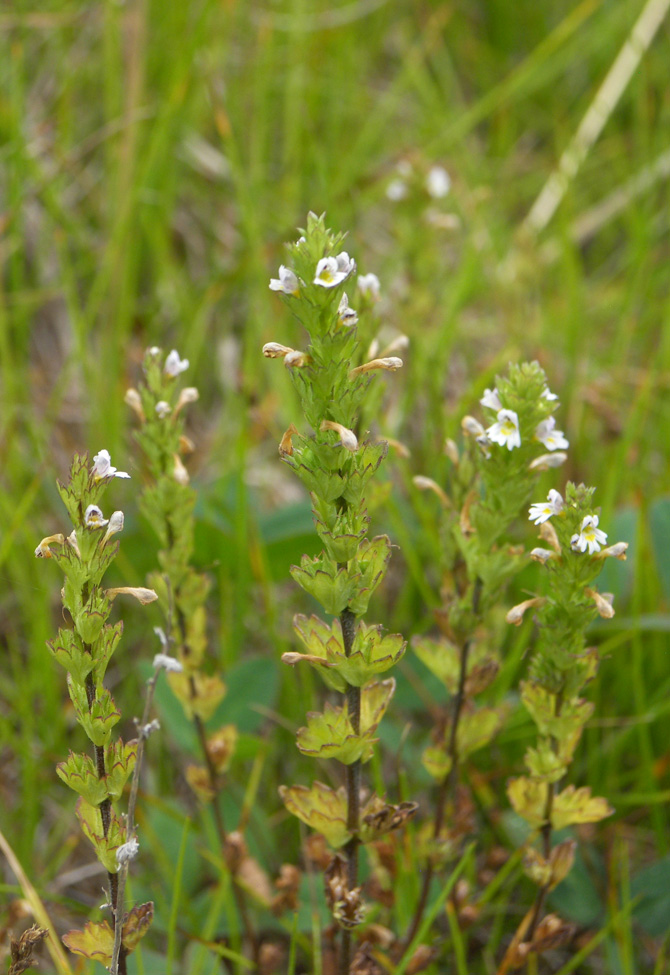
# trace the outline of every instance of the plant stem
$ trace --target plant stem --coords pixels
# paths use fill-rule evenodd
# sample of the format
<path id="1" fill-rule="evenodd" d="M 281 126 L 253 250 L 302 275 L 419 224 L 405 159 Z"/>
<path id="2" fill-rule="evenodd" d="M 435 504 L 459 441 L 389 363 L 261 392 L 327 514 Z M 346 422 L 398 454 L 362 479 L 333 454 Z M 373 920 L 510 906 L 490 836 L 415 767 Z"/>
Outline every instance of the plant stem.
<path id="1" fill-rule="evenodd" d="M 433 823 L 433 839 L 437 839 L 442 829 L 448 798 L 454 794 L 458 779 L 458 756 L 457 733 L 465 699 L 465 688 L 469 653 L 473 642 L 471 636 L 462 642 L 459 666 L 459 682 L 454 702 L 447 749 L 447 753 L 451 759 L 450 771 L 440 784 L 437 795 L 435 815 Z M 429 859 L 425 869 L 421 891 L 413 919 L 403 942 L 404 950 L 412 941 L 420 925 L 427 902 L 431 883 L 434 873 L 434 865 Z M 473 585 L 472 608 L 474 616 L 478 615 L 483 582 L 477 577 Z"/>
<path id="2" fill-rule="evenodd" d="M 552 832 L 551 817 L 555 795 L 556 783 L 549 782 L 547 786 L 547 796 L 544 813 L 544 822 L 541 828 L 541 832 L 543 848 L 544 859 L 548 861 L 551 853 L 551 840 Z M 540 919 L 546 897 L 551 886 L 547 884 L 539 888 L 536 899 L 527 935 L 527 940 L 532 941 L 533 936 Z M 555 700 L 554 717 L 559 717 L 563 701 L 563 693 L 561 690 L 556 696 Z M 557 750 L 557 741 L 552 737 L 551 741 L 553 752 Z"/>
<path id="3" fill-rule="evenodd" d="M 138 731 L 138 743 L 135 766 L 133 773 L 127 811 L 125 841 L 132 839 L 135 828 L 134 823 L 134 815 L 139 785 L 140 773 L 145 741 L 148 735 L 147 728 L 153 702 L 154 693 L 160 669 L 156 668 L 147 685 L 147 692 L 142 716 Z M 121 922 L 115 926 L 114 946 L 110 971 L 110 975 L 122 975 L 125 971 L 125 951 L 122 945 L 123 909 L 126 880 L 129 868 L 129 864 L 127 860 L 120 868 L 118 876 L 117 911 L 121 913 Z"/>
<path id="4" fill-rule="evenodd" d="M 117 929 L 121 926 L 118 915 L 118 878 L 116 874 L 108 871 L 108 878 L 110 893 L 110 905 L 114 921 L 115 937 Z M 104 838 L 108 836 L 111 820 L 111 801 L 108 796 L 100 804 L 100 809 Z M 99 780 L 104 780 L 106 773 L 104 746 L 100 746 L 93 744 L 97 775 Z M 96 691 L 91 672 L 86 677 L 85 685 L 88 704 L 90 710 L 96 698 Z M 119 970 L 119 975 L 125 975 L 125 955 L 123 961 L 123 968 Z M 86 650 L 91 654 L 91 647 L 84 644 Z"/>
<path id="5" fill-rule="evenodd" d="M 352 890 L 357 886 L 358 874 L 358 850 L 359 844 L 358 833 L 360 816 L 361 760 L 346 766 L 347 820 L 347 829 L 354 835 L 344 848 L 347 860 L 347 877 L 348 889 Z M 347 712 L 355 734 L 360 734 L 360 688 L 349 685 L 346 692 L 346 702 Z M 355 635 L 355 615 L 347 608 L 341 613 L 340 618 L 345 656 L 349 657 L 352 651 Z M 348 975 L 351 961 L 351 930 L 343 929 L 340 962 L 340 975 Z"/>

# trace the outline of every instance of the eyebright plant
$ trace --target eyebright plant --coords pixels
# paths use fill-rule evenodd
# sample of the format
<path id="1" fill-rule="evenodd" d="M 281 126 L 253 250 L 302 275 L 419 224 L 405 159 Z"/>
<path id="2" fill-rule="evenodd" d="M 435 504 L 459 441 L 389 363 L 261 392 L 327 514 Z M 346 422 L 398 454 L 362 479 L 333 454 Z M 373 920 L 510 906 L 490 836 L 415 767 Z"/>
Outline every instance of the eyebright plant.
<path id="1" fill-rule="evenodd" d="M 307 714 L 307 725 L 298 731 L 297 746 L 304 755 L 335 759 L 344 766 L 345 787 L 335 790 L 323 784 L 283 786 L 280 793 L 288 810 L 325 837 L 333 853 L 325 872 L 327 899 L 337 924 L 343 929 L 339 959 L 340 973 L 350 972 L 353 930 L 365 917 L 358 872 L 359 847 L 400 826 L 415 810 L 414 802 L 393 806 L 374 793 L 361 808 L 362 766 L 373 756 L 376 730 L 396 688 L 393 678 L 379 679 L 402 657 L 406 646 L 402 637 L 362 621 L 372 595 L 384 578 L 392 547 L 386 534 L 369 539 L 366 488 L 387 453 L 387 443 L 369 438 L 359 422 L 379 372 L 399 370 L 403 361 L 396 356 L 382 356 L 363 361 L 358 331 L 358 312 L 352 308 L 355 293 L 365 304 L 365 289 L 354 292 L 355 262 L 343 248 L 343 235 L 328 231 L 323 218 L 310 213 L 300 240 L 289 246 L 289 266 L 283 266 L 269 287 L 280 293 L 309 335 L 307 348 L 297 350 L 271 341 L 262 350 L 268 358 L 283 358 L 312 432 L 301 433 L 292 423 L 279 443 L 280 456 L 310 492 L 316 529 L 324 548 L 316 558 L 303 557 L 300 565 L 290 569 L 294 580 L 321 605 L 332 621 L 298 615 L 293 623 L 304 650 L 283 655 L 285 664 L 307 663 L 320 674 L 328 688 L 342 694 L 341 706 L 326 704 L 324 712 Z M 367 293 L 374 296 L 379 281 L 372 274 L 365 278 Z"/>
<path id="2" fill-rule="evenodd" d="M 194 445 L 184 431 L 184 407 L 198 400 L 199 394 L 195 387 L 182 387 L 178 377 L 189 368 L 189 362 L 173 349 L 164 359 L 161 348 L 151 347 L 144 356 L 144 380 L 137 389 L 128 389 L 125 398 L 140 422 L 135 437 L 146 457 L 150 475 L 140 499 L 141 510 L 157 534 L 161 547 L 158 556 L 160 570 L 149 579 L 159 595 L 161 606 L 169 623 L 169 638 L 174 644 L 182 670 L 169 672 L 167 679 L 189 719 L 193 720 L 202 747 L 205 767 L 190 765 L 186 771 L 187 780 L 201 800 L 219 808 L 215 798 L 221 787 L 221 777 L 231 761 L 236 741 L 235 726 L 225 726 L 208 741 L 205 726 L 225 694 L 225 685 L 219 676 L 206 671 L 207 636 L 205 603 L 210 587 L 208 578 L 195 570 L 191 563 L 193 554 L 195 493 L 182 458 L 194 450 Z"/>
<path id="3" fill-rule="evenodd" d="M 552 488 L 546 502 L 532 503 L 528 518 L 540 527 L 540 536 L 545 545 L 533 549 L 530 557 L 541 565 L 545 579 L 542 593 L 510 609 L 506 620 L 520 626 L 525 613 L 532 608 L 538 629 L 536 645 L 526 680 L 522 685 L 522 699 L 537 728 L 537 743 L 525 753 L 526 774 L 508 782 L 508 797 L 516 812 L 531 826 L 531 833 L 525 849 L 524 871 L 539 886 L 536 900 L 521 923 L 507 953 L 506 960 L 513 968 L 523 963 L 530 952 L 537 953 L 570 939 L 574 931 L 554 914 L 541 917 L 546 897 L 568 874 L 574 859 L 576 844 L 572 838 L 552 846 L 552 833 L 577 824 L 598 822 L 614 812 L 605 798 L 592 796 L 589 787 L 559 786 L 567 774 L 585 725 L 594 706 L 580 696 L 585 686 L 595 677 L 599 662 L 596 648 L 586 648 L 586 630 L 597 615 L 609 620 L 614 614 L 611 595 L 597 592 L 593 584 L 607 557 L 626 559 L 627 542 L 606 546 L 607 536 L 599 527 L 599 516 L 593 505 L 594 488 L 568 483 L 563 497 Z"/>
<path id="4" fill-rule="evenodd" d="M 57 486 L 73 525 L 70 535 L 58 534 L 43 538 L 34 553 L 37 557 L 53 559 L 65 575 L 61 601 L 72 625 L 60 628 L 55 639 L 46 644 L 56 661 L 65 668 L 68 690 L 76 718 L 92 744 L 93 756 L 73 752 L 56 767 L 59 777 L 79 796 L 75 811 L 82 830 L 107 872 L 109 889 L 108 902 L 113 922 L 87 923 L 83 931 L 70 931 L 63 939 L 69 950 L 111 966 L 116 931 L 122 927 L 118 956 L 118 973 L 126 973 L 126 958 L 146 932 L 153 918 L 153 903 L 137 905 L 126 915 L 118 886 L 118 869 L 137 853 L 138 843 L 114 808 L 134 768 L 137 756 L 137 741 L 124 742 L 112 733 L 122 714 L 104 683 L 105 673 L 123 632 L 123 621 L 108 622 L 116 596 L 127 594 L 146 604 L 156 599 L 155 591 L 141 587 L 103 588 L 102 578 L 118 552 L 118 541 L 112 537 L 123 529 L 123 511 L 116 511 L 106 519 L 100 506 L 107 485 L 112 479 L 130 476 L 112 466 L 109 452 L 103 449 L 94 457 L 92 466 L 87 454 L 74 455 L 68 484 Z"/>
<path id="5" fill-rule="evenodd" d="M 471 804 L 460 782 L 460 769 L 472 753 L 488 745 L 503 723 L 503 710 L 477 706 L 474 699 L 494 681 L 499 668 L 497 648 L 503 639 L 496 611 L 506 586 L 527 562 L 522 548 L 503 540 L 527 503 L 541 471 L 563 463 L 568 442 L 554 422 L 559 398 L 549 390 L 547 377 L 537 362 L 514 365 L 481 397 L 485 423 L 466 415 L 461 424 L 466 439 L 463 451 L 450 439 L 444 445 L 451 469 L 444 485 L 422 474 L 413 478 L 416 489 L 433 492 L 441 503 L 441 541 L 442 606 L 434 613 L 440 636 L 415 636 L 412 647 L 425 666 L 443 682 L 448 700 L 439 713 L 430 744 L 423 753 L 423 763 L 437 785 L 433 819 L 419 830 L 419 850 L 426 864 L 418 903 L 406 939 L 407 945 L 417 933 L 425 909 L 434 872 L 459 856 L 464 836 L 473 830 Z"/>

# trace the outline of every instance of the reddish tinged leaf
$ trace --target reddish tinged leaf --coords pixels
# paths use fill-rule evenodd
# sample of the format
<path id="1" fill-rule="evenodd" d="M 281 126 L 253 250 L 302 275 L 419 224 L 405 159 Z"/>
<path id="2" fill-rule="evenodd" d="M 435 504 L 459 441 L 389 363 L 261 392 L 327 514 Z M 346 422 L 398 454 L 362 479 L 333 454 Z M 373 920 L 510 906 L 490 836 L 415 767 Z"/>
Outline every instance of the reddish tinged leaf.
<path id="1" fill-rule="evenodd" d="M 83 931 L 73 930 L 63 936 L 62 941 L 70 951 L 101 962 L 106 967 L 110 966 L 113 952 L 114 934 L 107 920 L 99 923 L 88 922 L 85 926 Z"/>
<path id="2" fill-rule="evenodd" d="M 132 952 L 148 930 L 153 920 L 154 912 L 154 906 L 153 902 L 148 902 L 135 906 L 126 916 L 123 927 L 123 934 L 122 939 L 124 948 L 129 952 Z"/>

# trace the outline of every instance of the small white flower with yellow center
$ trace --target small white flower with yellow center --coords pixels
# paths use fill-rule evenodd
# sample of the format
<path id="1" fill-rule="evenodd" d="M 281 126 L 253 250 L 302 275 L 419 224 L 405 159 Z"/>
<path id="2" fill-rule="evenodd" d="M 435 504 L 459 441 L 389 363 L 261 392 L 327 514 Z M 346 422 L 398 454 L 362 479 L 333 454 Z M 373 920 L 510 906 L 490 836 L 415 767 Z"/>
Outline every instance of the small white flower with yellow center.
<path id="1" fill-rule="evenodd" d="M 545 387 L 540 395 L 548 401 L 554 401 L 558 400 L 558 394 L 554 393 L 547 387 Z"/>
<path id="2" fill-rule="evenodd" d="M 188 359 L 181 359 L 177 350 L 173 349 L 168 355 L 164 367 L 164 371 L 167 376 L 174 378 L 186 370 L 190 364 Z"/>
<path id="3" fill-rule="evenodd" d="M 357 287 L 361 294 L 368 297 L 373 301 L 378 301 L 380 297 L 380 290 L 381 288 L 379 278 L 373 273 L 369 273 L 364 275 L 360 275 L 357 280 Z"/>
<path id="4" fill-rule="evenodd" d="M 335 257 L 326 257 L 321 259 L 317 264 L 315 276 L 313 283 L 325 288 L 332 288 L 337 286 L 345 280 L 354 271 L 356 266 L 354 261 L 350 258 L 347 252 L 342 252 Z"/>
<path id="5" fill-rule="evenodd" d="M 553 516 L 558 514 L 563 510 L 564 504 L 563 499 L 559 492 L 551 488 L 546 502 L 536 503 L 532 504 L 529 510 L 529 519 L 536 525 L 542 524 Z"/>
<path id="6" fill-rule="evenodd" d="M 555 429 L 555 418 L 551 416 L 539 424 L 535 431 L 535 439 L 539 440 L 549 451 L 562 450 L 569 448 L 569 443 L 562 431 Z"/>
<path id="7" fill-rule="evenodd" d="M 497 418 L 496 423 L 487 428 L 486 433 L 490 442 L 495 443 L 501 446 L 506 446 L 510 451 L 516 447 L 520 447 L 521 441 L 519 429 L 518 416 L 516 412 L 508 409 L 500 409 L 497 414 Z"/>
<path id="8" fill-rule="evenodd" d="M 484 394 L 480 400 L 480 404 L 485 407 L 494 410 L 497 414 L 503 407 L 499 397 L 498 391 L 495 386 L 493 389 L 485 389 Z"/>
<path id="9" fill-rule="evenodd" d="M 299 281 L 293 270 L 281 264 L 278 271 L 279 277 L 271 280 L 269 286 L 271 290 L 294 296 L 298 294 L 299 290 Z"/>
<path id="10" fill-rule="evenodd" d="M 598 515 L 589 515 L 584 518 L 582 522 L 580 532 L 573 535 L 570 542 L 573 551 L 585 552 L 588 548 L 588 554 L 594 554 L 600 551 L 601 546 L 605 544 L 607 540 L 607 534 L 598 528 L 599 520 Z"/>
<path id="11" fill-rule="evenodd" d="M 84 520 L 86 527 L 93 528 L 98 528 L 103 527 L 108 524 L 108 519 L 105 519 L 101 510 L 96 504 L 89 504 L 85 511 Z"/>
<path id="12" fill-rule="evenodd" d="M 114 477 L 125 478 L 130 478 L 129 474 L 119 470 L 111 465 L 111 458 L 109 453 L 105 448 L 94 455 L 93 461 L 94 461 L 91 473 L 96 481 Z"/>

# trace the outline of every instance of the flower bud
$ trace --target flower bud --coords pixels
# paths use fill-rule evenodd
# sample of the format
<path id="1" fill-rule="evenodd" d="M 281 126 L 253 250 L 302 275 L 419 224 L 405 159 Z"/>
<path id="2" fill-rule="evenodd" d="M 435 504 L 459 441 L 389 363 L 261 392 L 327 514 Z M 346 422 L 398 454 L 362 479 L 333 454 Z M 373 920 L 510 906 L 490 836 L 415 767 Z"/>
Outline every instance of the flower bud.
<path id="1" fill-rule="evenodd" d="M 603 549 L 596 556 L 603 559 L 608 557 L 612 557 L 625 562 L 627 556 L 626 554 L 629 542 L 618 542 L 613 545 Z"/>
<path id="2" fill-rule="evenodd" d="M 183 486 L 188 485 L 190 478 L 187 470 L 178 454 L 174 453 L 173 457 L 174 461 L 173 476 L 176 482 Z"/>
<path id="3" fill-rule="evenodd" d="M 119 595 L 130 595 L 137 599 L 141 604 L 146 605 L 158 599 L 157 593 L 154 590 L 143 587 L 118 587 L 105 590 L 105 594 L 111 602 Z"/>
<path id="4" fill-rule="evenodd" d="M 444 453 L 456 467 L 459 463 L 459 453 L 458 448 L 454 440 L 450 438 L 446 438 L 444 446 Z"/>
<path id="5" fill-rule="evenodd" d="M 532 471 L 544 471 L 561 466 L 567 459 L 568 454 L 563 451 L 556 451 L 552 453 L 542 454 L 531 462 L 528 469 Z"/>
<path id="6" fill-rule="evenodd" d="M 410 342 L 409 337 L 401 333 L 386 346 L 382 353 L 382 357 L 386 357 L 391 356 L 398 352 L 406 351 L 408 349 Z"/>
<path id="7" fill-rule="evenodd" d="M 411 457 L 411 451 L 405 444 L 393 438 L 385 437 L 386 442 L 394 449 L 399 456 L 405 459 Z"/>
<path id="8" fill-rule="evenodd" d="M 485 430 L 481 423 L 473 417 L 469 415 L 465 415 L 461 421 L 461 428 L 466 435 L 477 438 L 485 436 Z"/>
<path id="9" fill-rule="evenodd" d="M 522 623 L 525 612 L 530 608 L 543 605 L 547 602 L 546 597 L 536 597 L 531 599 L 526 600 L 510 609 L 506 616 L 506 621 L 514 625 L 518 626 Z"/>
<path id="10" fill-rule="evenodd" d="M 403 366 L 403 360 L 394 356 L 389 357 L 377 358 L 352 369 L 350 372 L 351 377 L 374 370 L 396 371 Z"/>
<path id="11" fill-rule="evenodd" d="M 124 397 L 124 401 L 135 413 L 140 421 L 140 422 L 144 423 L 146 419 L 142 404 L 141 398 L 139 392 L 134 388 L 128 388 Z"/>
<path id="12" fill-rule="evenodd" d="M 328 420 L 324 420 L 321 425 L 320 431 L 332 430 L 339 434 L 340 438 L 340 445 L 351 452 L 356 452 L 358 449 L 358 441 L 356 436 L 353 431 L 336 422 Z"/>
<path id="13" fill-rule="evenodd" d="M 118 510 L 113 512 L 110 518 L 107 530 L 102 540 L 104 546 L 112 535 L 123 530 L 124 524 L 124 515 L 123 511 Z"/>
<path id="14" fill-rule="evenodd" d="M 530 558 L 534 561 L 544 564 L 552 560 L 555 560 L 559 558 L 556 552 L 540 547 L 538 547 L 531 550 L 530 554 Z"/>
<path id="15" fill-rule="evenodd" d="M 169 403 L 165 400 L 161 400 L 156 403 L 155 408 L 156 413 L 160 419 L 163 419 L 171 413 L 172 409 Z"/>
<path id="16" fill-rule="evenodd" d="M 539 535 L 542 540 L 548 543 L 555 552 L 559 554 L 561 553 L 561 546 L 555 529 L 550 521 L 546 521 L 540 525 Z"/>
<path id="17" fill-rule="evenodd" d="M 610 619 L 616 614 L 612 605 L 614 596 L 610 593 L 600 593 L 596 590 L 589 588 L 585 588 L 583 593 L 592 599 L 600 616 L 606 619 Z"/>
<path id="18" fill-rule="evenodd" d="M 285 346 L 279 343 L 273 342 L 265 344 L 262 349 L 262 353 L 265 357 L 272 358 L 280 358 L 295 350 L 290 347 Z"/>
<path id="19" fill-rule="evenodd" d="M 310 357 L 304 352 L 297 350 L 291 350 L 284 356 L 284 365 L 289 368 L 302 368 L 310 361 Z"/>
<path id="20" fill-rule="evenodd" d="M 436 494 L 444 507 L 451 507 L 451 502 L 443 489 L 433 479 L 420 475 L 412 477 L 413 484 L 420 490 L 429 490 Z"/>
<path id="21" fill-rule="evenodd" d="M 185 405 L 195 402 L 199 399 L 199 390 L 195 387 L 184 387 L 181 391 L 176 405 L 174 410 L 173 417 L 176 418 L 176 417 Z"/>

